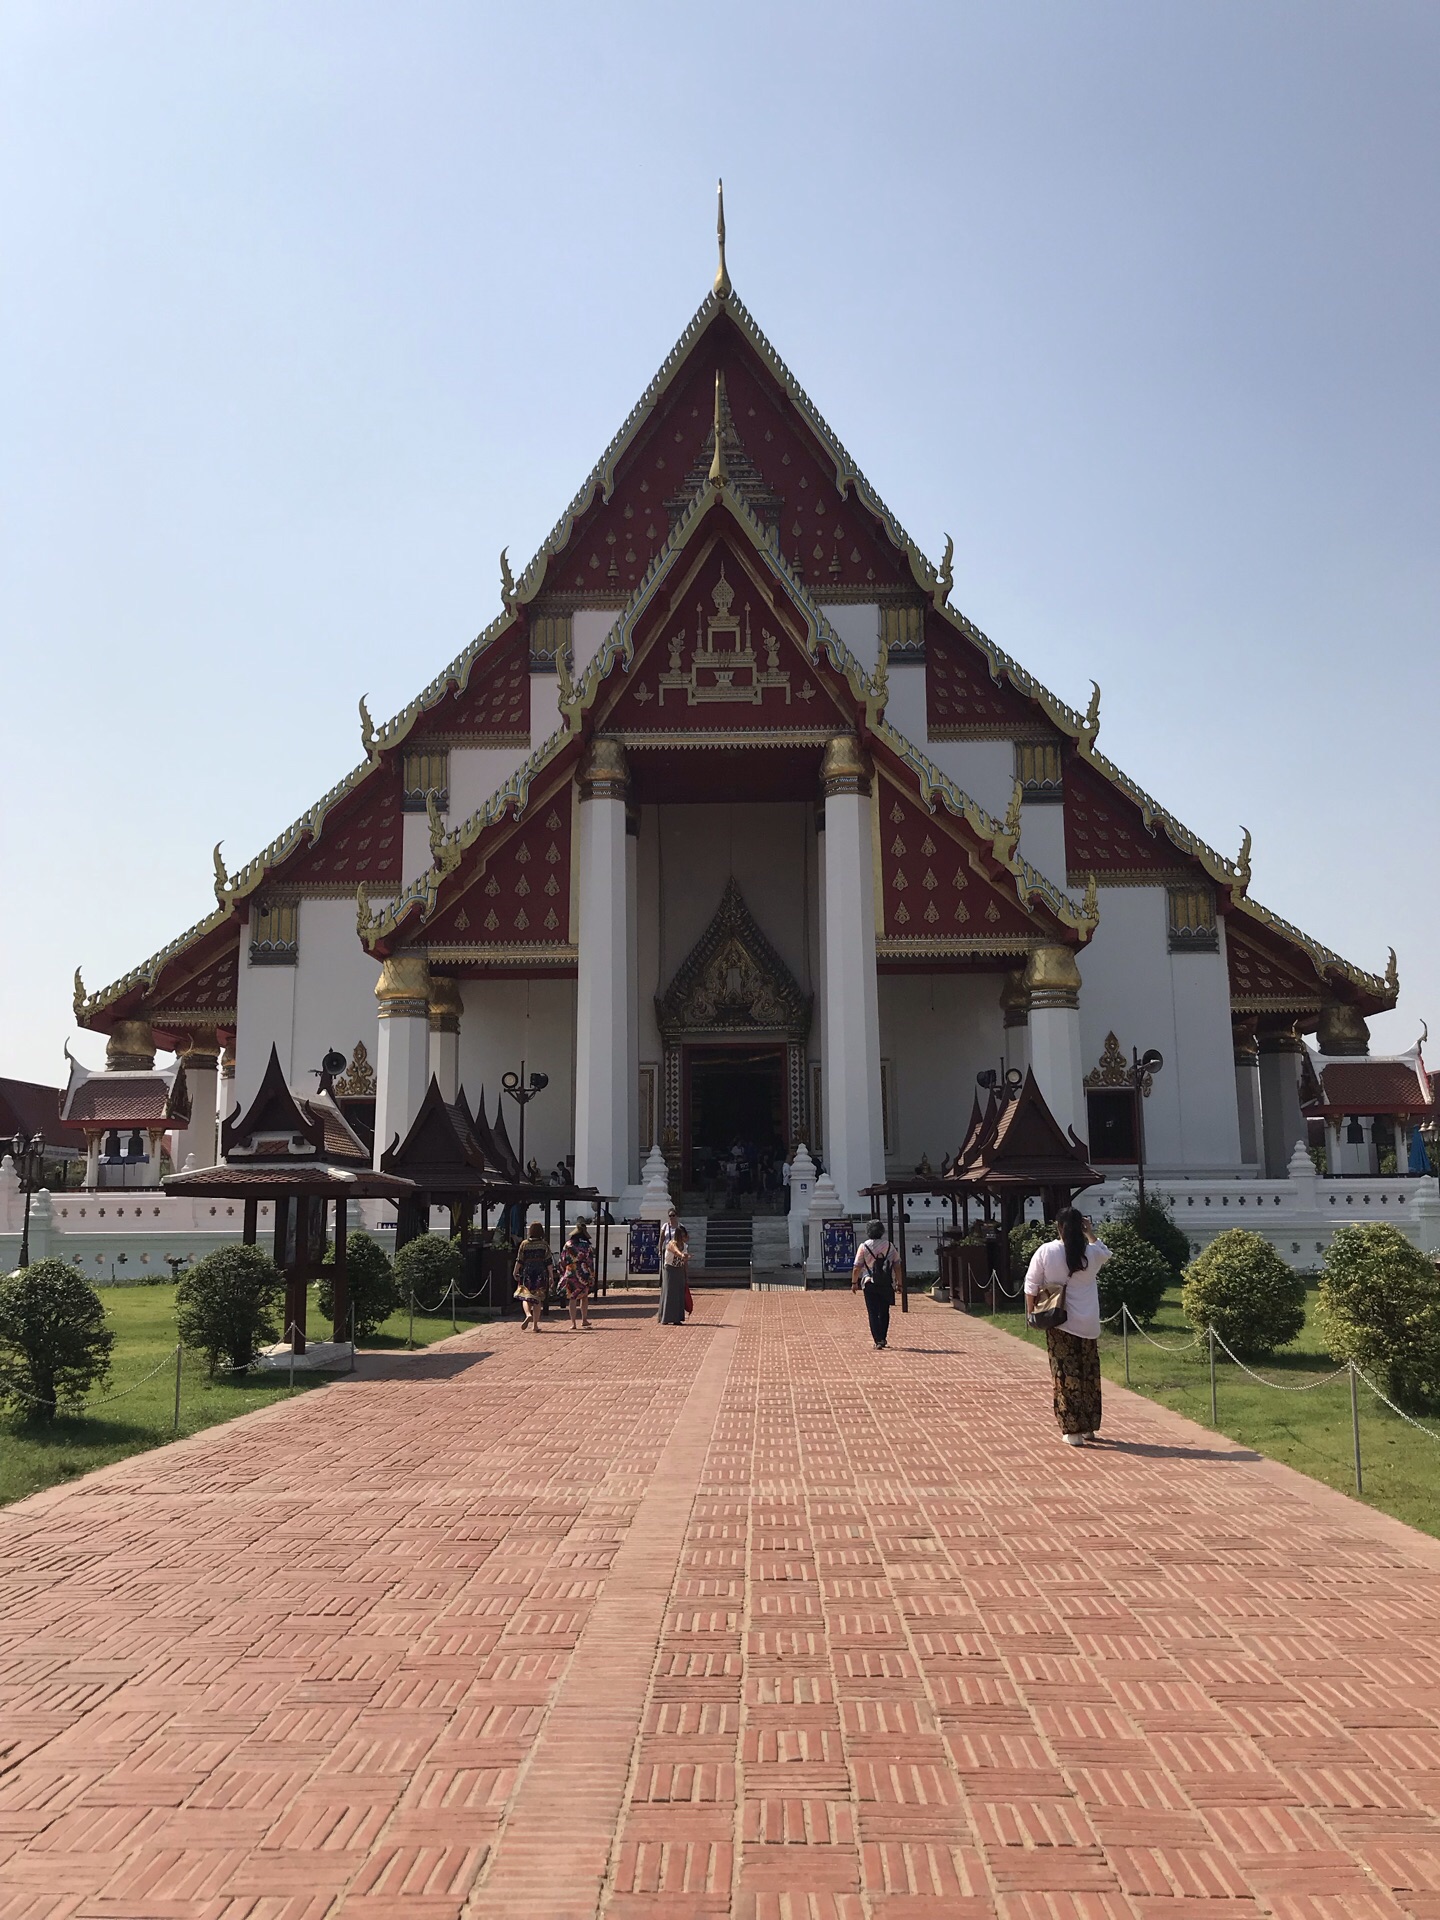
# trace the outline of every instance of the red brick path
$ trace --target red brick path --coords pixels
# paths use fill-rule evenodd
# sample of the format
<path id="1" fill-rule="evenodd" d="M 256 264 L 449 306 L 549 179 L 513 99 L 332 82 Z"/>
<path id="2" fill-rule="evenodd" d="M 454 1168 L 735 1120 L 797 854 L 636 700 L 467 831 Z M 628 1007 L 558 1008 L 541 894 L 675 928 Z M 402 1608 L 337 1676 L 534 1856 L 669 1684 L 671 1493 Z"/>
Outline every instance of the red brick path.
<path id="1" fill-rule="evenodd" d="M 699 1324 L 664 1330 L 616 1305 L 593 1335 L 489 1328 L 429 1354 L 365 1362 L 365 1375 L 18 1505 L 0 1516 L 0 1920 L 318 1920 L 325 1915 L 482 1920 L 735 1916 L 748 1920 L 1261 1920 L 1440 1920 L 1440 1554 L 1435 1545 L 1128 1396 L 1112 1394 L 1105 1449 L 1072 1452 L 1056 1442 L 1042 1355 L 923 1302 L 876 1356 L 848 1296 L 701 1295 Z"/>

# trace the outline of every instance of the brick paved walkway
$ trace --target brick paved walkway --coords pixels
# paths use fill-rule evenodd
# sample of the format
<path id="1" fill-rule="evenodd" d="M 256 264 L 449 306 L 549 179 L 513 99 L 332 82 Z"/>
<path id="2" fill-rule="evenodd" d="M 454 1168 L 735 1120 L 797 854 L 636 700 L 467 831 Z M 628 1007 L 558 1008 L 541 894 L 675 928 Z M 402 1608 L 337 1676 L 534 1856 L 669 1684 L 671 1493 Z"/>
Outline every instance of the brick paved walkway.
<path id="1" fill-rule="evenodd" d="M 0 1516 L 0 1920 L 318 1920 L 325 1915 L 488 1920 L 742 1916 L 744 1920 L 1261 1920 L 1440 1920 L 1440 1551 L 1431 1543 L 1128 1396 L 1111 1395 L 1107 1448 L 1073 1453 L 1055 1440 L 1042 1355 L 926 1301 L 896 1327 L 896 1350 L 876 1356 L 848 1296 L 701 1295 L 699 1323 L 662 1330 L 621 1305 L 601 1309 L 593 1336 L 487 1328 L 435 1352 L 366 1363 L 367 1374 L 21 1504 Z"/>

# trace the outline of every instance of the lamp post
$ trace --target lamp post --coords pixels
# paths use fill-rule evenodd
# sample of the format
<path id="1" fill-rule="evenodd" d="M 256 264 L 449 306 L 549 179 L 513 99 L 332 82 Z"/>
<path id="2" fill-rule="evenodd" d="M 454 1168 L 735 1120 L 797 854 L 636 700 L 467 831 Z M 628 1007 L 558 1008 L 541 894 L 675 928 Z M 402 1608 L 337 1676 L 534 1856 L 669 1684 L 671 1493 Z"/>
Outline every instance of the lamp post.
<path id="1" fill-rule="evenodd" d="M 1158 1050 L 1148 1049 L 1143 1055 L 1132 1047 L 1132 1064 L 1130 1076 L 1135 1113 L 1138 1201 L 1143 1216 L 1145 1205 L 1143 1100 L 1148 1094 L 1151 1079 L 1163 1068 L 1163 1057 Z"/>
<path id="2" fill-rule="evenodd" d="M 13 1160 L 24 1191 L 25 1199 L 19 1266 L 23 1270 L 29 1266 L 29 1225 L 32 1194 L 42 1175 L 45 1146 L 43 1135 L 37 1132 L 28 1138 L 22 1133 L 18 1133 L 5 1144 Z"/>
<path id="3" fill-rule="evenodd" d="M 519 1109 L 518 1134 L 518 1157 L 523 1180 L 526 1171 L 525 1148 L 525 1113 L 529 1102 L 548 1085 L 548 1076 L 540 1072 L 530 1072 L 527 1083 L 525 1063 L 523 1059 L 519 1072 L 507 1071 L 502 1077 L 502 1091 L 516 1101 Z"/>
<path id="4" fill-rule="evenodd" d="M 1024 1076 L 1017 1068 L 1001 1069 L 988 1068 L 976 1074 L 977 1085 L 984 1090 L 995 1093 L 1002 1102 L 1016 1099 L 1024 1083 Z"/>

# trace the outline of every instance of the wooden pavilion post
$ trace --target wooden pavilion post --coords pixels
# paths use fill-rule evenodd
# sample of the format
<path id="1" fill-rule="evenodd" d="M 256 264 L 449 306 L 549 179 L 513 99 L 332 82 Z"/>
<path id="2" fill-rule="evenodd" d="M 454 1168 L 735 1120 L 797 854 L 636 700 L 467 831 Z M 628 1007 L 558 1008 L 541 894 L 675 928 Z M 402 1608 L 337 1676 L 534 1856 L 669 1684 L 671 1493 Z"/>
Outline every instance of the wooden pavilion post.
<path id="1" fill-rule="evenodd" d="M 338 1343 L 349 1339 L 350 1304 L 348 1278 L 347 1226 L 347 1200 L 338 1194 L 334 1202 L 334 1246 L 332 1330 L 333 1337 Z"/>
<path id="2" fill-rule="evenodd" d="M 242 1244 L 252 1246 L 256 1245 L 258 1221 L 258 1199 L 254 1197 L 246 1197 L 243 1202 Z"/>

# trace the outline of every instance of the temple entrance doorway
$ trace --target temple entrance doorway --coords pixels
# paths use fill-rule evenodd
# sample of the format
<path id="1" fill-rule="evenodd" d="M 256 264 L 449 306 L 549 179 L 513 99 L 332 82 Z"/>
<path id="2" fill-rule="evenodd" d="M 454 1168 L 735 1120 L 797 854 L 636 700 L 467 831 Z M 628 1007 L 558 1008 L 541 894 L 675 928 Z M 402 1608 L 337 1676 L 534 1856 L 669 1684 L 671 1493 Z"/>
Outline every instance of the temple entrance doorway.
<path id="1" fill-rule="evenodd" d="M 704 1193 L 711 1204 L 738 1204 L 751 1208 L 776 1192 L 785 1151 L 786 1055 L 783 1044 L 688 1044 L 684 1050 L 684 1184 L 687 1189 Z"/>

